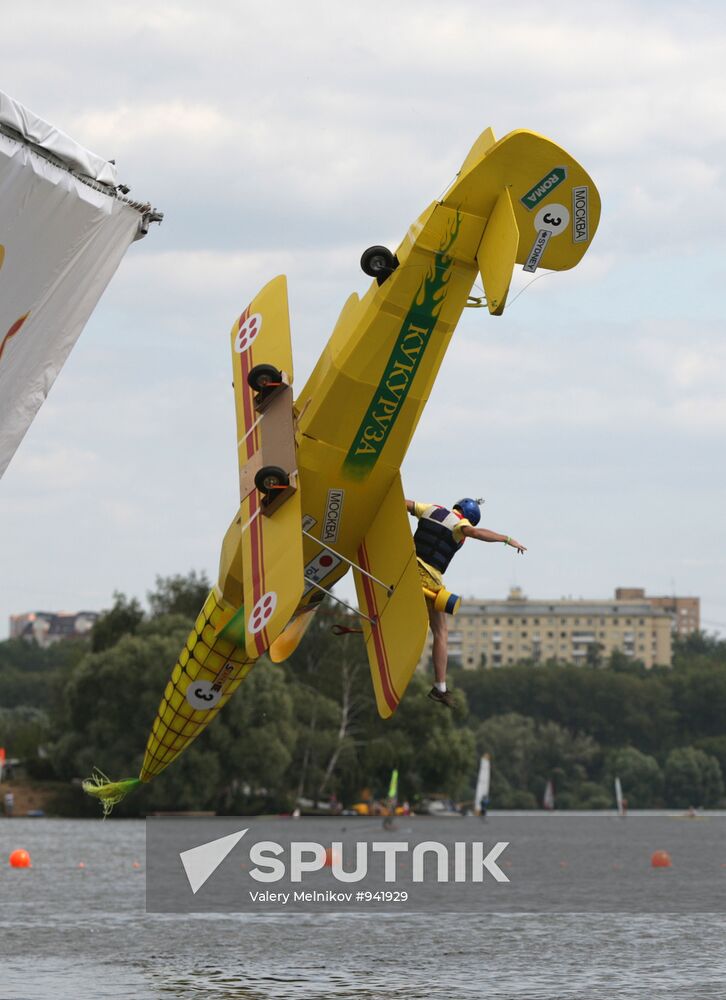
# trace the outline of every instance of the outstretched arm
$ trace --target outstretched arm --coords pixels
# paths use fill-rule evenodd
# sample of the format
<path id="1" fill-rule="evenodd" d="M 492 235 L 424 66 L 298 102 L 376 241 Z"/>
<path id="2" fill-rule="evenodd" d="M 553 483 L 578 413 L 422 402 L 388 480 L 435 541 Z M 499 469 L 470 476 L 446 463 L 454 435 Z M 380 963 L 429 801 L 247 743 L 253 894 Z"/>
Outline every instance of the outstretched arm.
<path id="1" fill-rule="evenodd" d="M 463 535 L 487 542 L 501 542 L 516 548 L 518 553 L 522 554 L 527 550 L 524 546 L 513 538 L 482 528 L 477 528 L 470 525 L 464 525 L 461 530 Z"/>

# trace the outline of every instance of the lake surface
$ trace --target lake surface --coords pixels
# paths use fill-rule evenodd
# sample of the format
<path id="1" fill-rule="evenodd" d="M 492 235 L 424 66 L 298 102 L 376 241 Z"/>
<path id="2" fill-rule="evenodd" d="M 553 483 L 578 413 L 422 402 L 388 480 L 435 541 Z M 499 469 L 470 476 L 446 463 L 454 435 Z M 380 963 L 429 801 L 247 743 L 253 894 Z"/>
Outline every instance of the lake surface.
<path id="1" fill-rule="evenodd" d="M 486 840 L 512 840 L 511 860 L 507 863 L 520 912 L 384 913 L 153 914 L 145 912 L 145 826 L 144 821 L 0 820 L 0 1000 L 49 1000 L 53 998 L 244 998 L 264 1000 L 282 998 L 500 998 L 506 1000 L 612 1000 L 616 998 L 724 998 L 726 991 L 726 816 L 711 814 L 694 821 L 666 815 L 633 815 L 622 821 L 612 816 L 493 814 L 483 826 Z M 444 839 L 480 820 L 414 818 L 405 822 L 426 825 L 427 836 Z M 315 830 L 331 839 L 377 821 L 340 819 L 318 820 Z M 34 862 L 31 870 L 10 870 L 5 860 L 16 846 L 28 849 Z M 671 852 L 672 869 L 652 869 L 649 857 L 657 848 Z M 576 912 L 558 912 L 561 899 L 577 899 Z M 535 858 L 548 877 L 538 883 L 533 877 Z"/>

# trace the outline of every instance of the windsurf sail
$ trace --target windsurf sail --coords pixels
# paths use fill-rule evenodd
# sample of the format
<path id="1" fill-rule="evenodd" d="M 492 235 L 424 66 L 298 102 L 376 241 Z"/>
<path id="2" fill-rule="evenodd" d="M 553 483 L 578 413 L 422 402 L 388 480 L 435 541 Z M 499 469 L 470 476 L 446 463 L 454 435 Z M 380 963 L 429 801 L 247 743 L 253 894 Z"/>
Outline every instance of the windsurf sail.
<path id="1" fill-rule="evenodd" d="M 485 812 L 488 806 L 490 791 L 491 763 L 490 755 L 487 753 L 480 758 L 480 762 L 476 788 L 474 802 L 474 807 L 476 815 L 480 815 Z"/>
<path id="2" fill-rule="evenodd" d="M 617 812 L 620 817 L 625 816 L 624 803 L 621 782 L 619 777 L 615 777 L 614 783 Z"/>
<path id="3" fill-rule="evenodd" d="M 115 164 L 96 155 L 0 91 L 0 473 L 1 477 L 131 242 L 146 234 L 150 221 L 160 221 L 161 214 L 125 196 L 129 189 L 118 182 Z"/>
<path id="4" fill-rule="evenodd" d="M 548 780 L 545 787 L 542 804 L 544 809 L 550 811 L 554 810 L 555 806 L 555 801 L 554 786 L 552 780 Z"/>
<path id="5" fill-rule="evenodd" d="M 387 797 L 390 808 L 396 805 L 398 796 L 398 770 L 394 769 L 392 772 Z"/>

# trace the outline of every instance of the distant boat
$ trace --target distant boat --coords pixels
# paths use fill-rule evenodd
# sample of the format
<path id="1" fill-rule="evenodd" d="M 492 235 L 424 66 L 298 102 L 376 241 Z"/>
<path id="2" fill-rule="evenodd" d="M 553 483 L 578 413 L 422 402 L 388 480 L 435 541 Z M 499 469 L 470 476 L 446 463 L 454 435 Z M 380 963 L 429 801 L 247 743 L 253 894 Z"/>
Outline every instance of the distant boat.
<path id="1" fill-rule="evenodd" d="M 554 810 L 555 806 L 555 801 L 554 786 L 552 780 L 548 780 L 545 787 L 542 804 L 544 809 L 550 811 Z"/>
<path id="2" fill-rule="evenodd" d="M 486 815 L 490 793 L 491 759 L 488 753 L 480 757 L 480 762 L 474 802 L 474 810 L 476 815 Z"/>

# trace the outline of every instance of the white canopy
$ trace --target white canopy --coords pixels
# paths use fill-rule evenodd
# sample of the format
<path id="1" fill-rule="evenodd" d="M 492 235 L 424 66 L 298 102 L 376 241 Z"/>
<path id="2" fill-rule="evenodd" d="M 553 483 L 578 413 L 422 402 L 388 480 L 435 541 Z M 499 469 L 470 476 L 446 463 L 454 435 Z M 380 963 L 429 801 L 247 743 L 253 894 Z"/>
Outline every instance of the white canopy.
<path id="1" fill-rule="evenodd" d="M 86 149 L 65 133 L 39 117 L 6 94 L 0 92 L 0 123 L 14 130 L 19 136 L 54 155 L 71 169 L 102 183 L 114 187 L 118 184 L 116 166 Z"/>
<path id="2" fill-rule="evenodd" d="M 129 202 L 116 190 L 116 168 L 0 92 L 0 473 L 1 477 L 130 243 L 146 232 L 149 220 L 161 218 L 148 207 Z"/>

